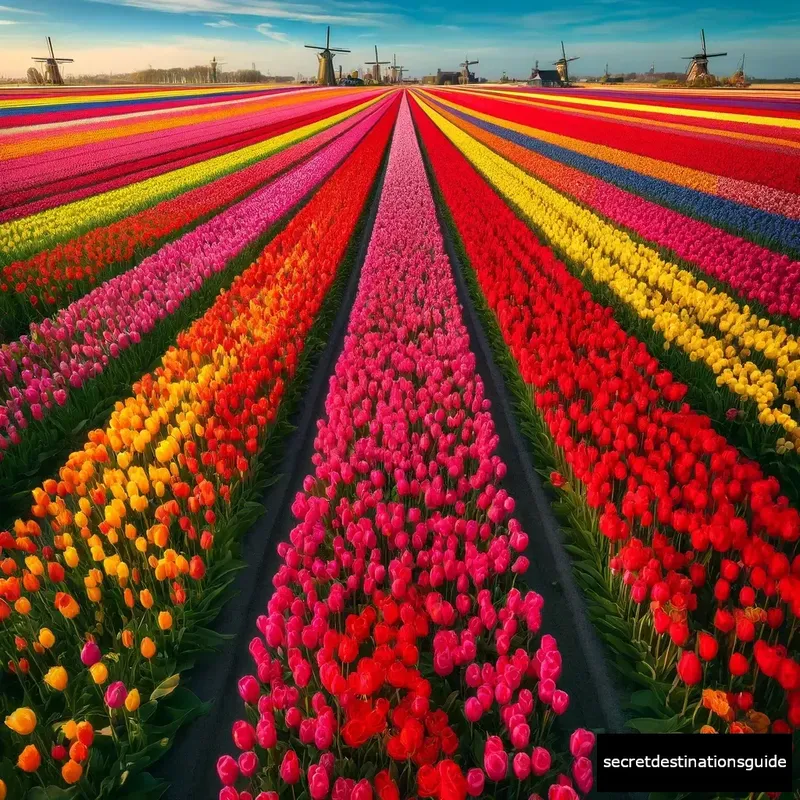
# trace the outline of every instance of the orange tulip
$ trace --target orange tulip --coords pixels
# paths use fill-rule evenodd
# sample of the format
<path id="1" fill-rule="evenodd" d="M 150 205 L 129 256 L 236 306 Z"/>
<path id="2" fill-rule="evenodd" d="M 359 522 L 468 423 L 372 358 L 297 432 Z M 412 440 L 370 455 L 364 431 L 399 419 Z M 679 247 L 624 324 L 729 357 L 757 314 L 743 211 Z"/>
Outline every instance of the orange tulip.
<path id="1" fill-rule="evenodd" d="M 62 766 L 61 772 L 63 780 L 68 784 L 72 785 L 78 782 L 82 776 L 83 768 L 80 763 L 70 759 L 67 763 Z"/>
<path id="2" fill-rule="evenodd" d="M 37 771 L 41 763 L 41 756 L 36 746 L 32 744 L 28 744 L 20 754 L 16 765 L 25 772 L 31 773 Z"/>
<path id="3" fill-rule="evenodd" d="M 150 637 L 146 637 L 141 641 L 140 649 L 141 655 L 148 660 L 154 657 L 156 653 L 156 645 Z"/>
<path id="4" fill-rule="evenodd" d="M 72 596 L 63 592 L 57 592 L 55 599 L 55 606 L 66 619 L 72 619 L 77 616 L 80 611 L 80 608 L 78 604 Z"/>
<path id="5" fill-rule="evenodd" d="M 71 759 L 77 762 L 83 762 L 88 756 L 88 747 L 80 741 L 74 741 L 69 748 L 69 755 Z"/>
<path id="6" fill-rule="evenodd" d="M 92 745 L 94 738 L 94 732 L 92 724 L 86 720 L 77 724 L 76 729 L 76 735 L 79 741 L 88 747 Z"/>

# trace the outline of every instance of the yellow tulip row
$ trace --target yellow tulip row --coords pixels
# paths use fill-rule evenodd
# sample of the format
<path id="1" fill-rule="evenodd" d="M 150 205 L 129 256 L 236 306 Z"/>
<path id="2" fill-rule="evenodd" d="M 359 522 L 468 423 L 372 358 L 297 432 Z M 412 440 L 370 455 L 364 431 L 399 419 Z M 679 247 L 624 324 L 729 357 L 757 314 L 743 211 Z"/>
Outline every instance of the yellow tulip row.
<path id="1" fill-rule="evenodd" d="M 105 225 L 154 205 L 163 200 L 209 182 L 271 155 L 279 150 L 328 128 L 374 104 L 379 98 L 373 99 L 339 113 L 247 147 L 129 185 L 40 212 L 30 216 L 0 224 L 0 263 L 10 263 L 46 249 L 57 242 L 72 238 L 87 230 Z"/>
<path id="2" fill-rule="evenodd" d="M 666 260 L 654 249 L 633 240 L 629 235 L 534 178 L 469 135 L 450 119 L 422 102 L 426 114 L 505 198 L 513 203 L 544 236 L 548 244 L 561 249 L 571 261 L 586 270 L 594 280 L 609 287 L 617 297 L 665 338 L 665 348 L 675 345 L 694 362 L 701 362 L 715 373 L 717 386 L 726 387 L 745 404 L 755 403 L 762 426 L 780 425 L 784 435 L 778 445 L 781 453 L 799 449 L 800 393 L 796 384 L 800 379 L 800 344 L 785 328 L 757 315 L 677 265 Z M 767 364 L 762 369 L 750 359 L 755 350 Z"/>

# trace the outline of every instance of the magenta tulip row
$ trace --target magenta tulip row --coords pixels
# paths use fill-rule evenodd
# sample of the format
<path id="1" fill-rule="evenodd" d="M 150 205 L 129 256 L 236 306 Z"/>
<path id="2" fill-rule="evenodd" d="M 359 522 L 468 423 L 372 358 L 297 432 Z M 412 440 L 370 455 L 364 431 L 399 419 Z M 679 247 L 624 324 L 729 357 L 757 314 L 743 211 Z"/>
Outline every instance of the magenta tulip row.
<path id="1" fill-rule="evenodd" d="M 528 536 L 513 516 L 515 501 L 500 485 L 507 468 L 496 453 L 498 438 L 470 344 L 408 106 L 404 99 L 394 133 L 381 200 L 341 356 L 337 362 L 315 441 L 314 469 L 291 506 L 298 523 L 279 550 L 281 565 L 273 581 L 276 588 L 249 648 L 257 675 L 244 676 L 237 685 L 251 721 L 237 720 L 232 731 L 238 757 L 223 754 L 217 765 L 223 800 L 275 800 L 281 781 L 309 794 L 311 800 L 424 796 L 457 800 L 482 794 L 489 781 L 506 782 L 515 796 L 571 800 L 591 789 L 593 734 L 580 728 L 572 734 L 565 775 L 544 742 L 547 729 L 568 708 L 569 695 L 557 687 L 563 661 L 554 638 L 540 633 L 543 599 L 535 592 L 514 587 L 528 570 Z M 448 712 L 436 706 L 446 686 L 461 685 L 460 698 Z M 458 744 L 481 729 L 482 754 Z M 422 668 L 420 653 L 432 652 L 432 665 Z M 372 780 L 363 777 L 369 762 L 379 770 Z"/>
<path id="2" fill-rule="evenodd" d="M 385 109 L 384 103 L 374 113 L 304 163 L 142 261 L 137 267 L 108 281 L 43 322 L 31 324 L 31 333 L 0 349 L 0 393 L 0 457 L 3 451 L 23 440 L 19 430 L 43 419 L 53 407 L 66 404 L 69 393 L 104 371 L 108 363 L 135 344 L 161 320 L 171 314 L 211 276 L 223 270 L 229 261 L 265 232 L 304 197 L 314 187 L 319 185 L 373 126 Z"/>

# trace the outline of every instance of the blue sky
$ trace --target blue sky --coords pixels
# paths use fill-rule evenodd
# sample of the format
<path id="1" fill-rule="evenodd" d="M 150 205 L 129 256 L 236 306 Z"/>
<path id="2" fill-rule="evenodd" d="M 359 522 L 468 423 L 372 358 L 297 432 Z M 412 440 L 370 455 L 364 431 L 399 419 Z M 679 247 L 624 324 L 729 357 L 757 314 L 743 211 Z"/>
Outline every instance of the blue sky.
<path id="1" fill-rule="evenodd" d="M 381 58 L 391 58 L 393 51 L 414 76 L 441 69 L 455 69 L 466 53 L 480 60 L 477 74 L 496 79 L 503 70 L 517 77 L 526 78 L 535 59 L 547 64 L 559 56 L 559 39 L 565 39 L 569 55 L 580 55 L 575 73 L 600 74 L 607 61 L 612 72 L 643 71 L 654 61 L 658 71 L 683 69 L 680 56 L 697 52 L 700 27 L 705 27 L 709 49 L 730 54 L 711 63 L 720 76 L 733 72 L 743 51 L 747 53 L 747 73 L 767 77 L 800 75 L 800 3 L 779 0 L 763 5 L 744 0 L 573 0 L 562 7 L 510 0 L 500 4 L 463 0 L 377 0 L 370 2 L 343 0 L 284 2 L 277 0 L 36 0 L 0 0 L 0 76 L 23 76 L 33 56 L 43 55 L 43 36 L 51 35 L 58 53 L 75 58 L 71 73 L 121 72 L 148 67 L 188 66 L 215 58 L 227 61 L 227 68 L 249 67 L 253 61 L 262 72 L 311 75 L 316 71 L 314 53 L 301 47 L 304 43 L 319 44 L 324 38 L 326 24 L 332 25 L 332 46 L 349 47 L 353 53 L 336 56 L 346 70 L 372 59 L 373 44 L 379 45 Z"/>

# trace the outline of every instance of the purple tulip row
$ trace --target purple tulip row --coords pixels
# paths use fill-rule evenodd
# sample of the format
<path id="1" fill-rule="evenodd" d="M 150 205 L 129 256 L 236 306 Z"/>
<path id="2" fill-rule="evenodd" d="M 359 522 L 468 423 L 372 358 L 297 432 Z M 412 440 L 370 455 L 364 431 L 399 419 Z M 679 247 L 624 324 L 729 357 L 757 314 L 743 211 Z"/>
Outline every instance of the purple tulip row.
<path id="1" fill-rule="evenodd" d="M 199 290 L 207 279 L 223 270 L 228 262 L 269 229 L 314 187 L 320 185 L 372 127 L 387 106 L 383 102 L 371 115 L 304 163 L 177 240 L 166 245 L 131 270 L 108 281 L 43 322 L 31 324 L 31 333 L 0 349 L 0 453 L 23 440 L 19 430 L 44 419 L 53 407 L 66 404 L 71 389 L 77 389 L 104 371 L 107 365 L 154 328 L 157 322 L 176 312 L 187 298 Z"/>

